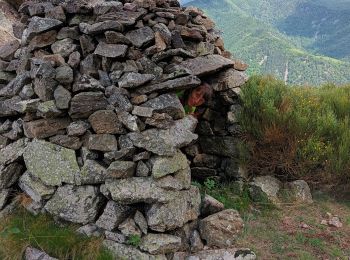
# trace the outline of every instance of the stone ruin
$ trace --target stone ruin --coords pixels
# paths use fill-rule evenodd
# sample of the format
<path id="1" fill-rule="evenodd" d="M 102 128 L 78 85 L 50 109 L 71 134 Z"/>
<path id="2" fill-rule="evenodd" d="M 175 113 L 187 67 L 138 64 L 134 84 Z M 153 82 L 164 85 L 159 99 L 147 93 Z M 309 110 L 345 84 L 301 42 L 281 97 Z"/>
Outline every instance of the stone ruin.
<path id="1" fill-rule="evenodd" d="M 225 210 L 222 204 L 208 195 L 201 197 L 199 189 L 191 184 L 191 179 L 203 180 L 209 177 L 232 179 L 240 177 L 237 161 L 237 142 L 240 130 L 237 118 L 240 88 L 247 78 L 244 72 L 247 66 L 242 62 L 232 59 L 212 21 L 198 8 L 180 6 L 177 0 L 129 0 L 113 1 L 55 0 L 51 1 L 28 1 L 20 6 L 21 22 L 13 26 L 14 35 L 21 40 L 14 40 L 0 47 L 0 209 L 4 215 L 15 202 L 16 194 L 23 193 L 26 198 L 23 206 L 34 214 L 48 213 L 61 222 L 71 222 L 83 225 L 78 231 L 89 235 L 103 235 L 106 239 L 104 244 L 115 254 L 116 259 L 190 259 L 222 259 L 255 259 L 255 254 L 247 249 L 228 249 L 235 246 L 235 240 L 243 227 L 243 222 L 236 210 Z M 133 236 L 142 237 L 138 248 L 127 245 L 127 239 Z"/>

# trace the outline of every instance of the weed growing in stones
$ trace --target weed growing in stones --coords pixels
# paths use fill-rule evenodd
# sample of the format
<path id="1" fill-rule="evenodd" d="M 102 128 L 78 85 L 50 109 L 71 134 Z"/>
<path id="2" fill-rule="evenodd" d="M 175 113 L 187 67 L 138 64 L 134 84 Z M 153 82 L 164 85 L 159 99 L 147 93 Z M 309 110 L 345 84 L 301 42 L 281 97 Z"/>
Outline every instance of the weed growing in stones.
<path id="1" fill-rule="evenodd" d="M 127 243 L 132 246 L 137 247 L 140 245 L 141 241 L 141 237 L 138 235 L 132 235 L 128 238 Z"/>

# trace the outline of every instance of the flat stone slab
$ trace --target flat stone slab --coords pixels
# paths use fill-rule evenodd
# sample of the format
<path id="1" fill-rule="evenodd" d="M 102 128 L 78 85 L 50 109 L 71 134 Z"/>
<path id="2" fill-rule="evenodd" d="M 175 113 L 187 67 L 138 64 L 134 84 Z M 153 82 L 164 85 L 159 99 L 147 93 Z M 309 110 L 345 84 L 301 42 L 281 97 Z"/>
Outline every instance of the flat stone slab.
<path id="1" fill-rule="evenodd" d="M 53 196 L 47 203 L 44 208 L 52 215 L 60 218 L 74 223 L 85 224 L 95 221 L 101 205 L 103 199 L 99 191 L 98 187 L 92 186 L 80 186 L 66 185 L 58 188 L 56 192 Z"/>
<path id="2" fill-rule="evenodd" d="M 45 184 L 51 186 L 59 186 L 64 183 L 75 184 L 75 175 L 79 173 L 80 170 L 78 165 L 76 159 L 75 151 L 70 149 L 65 148 L 42 140 L 35 140 L 28 144 L 23 156 L 26 166 L 28 170 L 33 176 L 38 178 Z"/>
<path id="3" fill-rule="evenodd" d="M 96 48 L 94 54 L 96 54 L 104 57 L 113 58 L 117 58 L 124 57 L 126 54 L 128 47 L 127 45 L 115 44 L 109 44 L 102 42 L 100 42 Z"/>
<path id="4" fill-rule="evenodd" d="M 210 55 L 206 56 L 202 56 L 192 59 L 187 60 L 181 63 L 180 66 L 191 71 L 191 74 L 197 76 L 203 76 L 215 73 L 225 68 L 232 67 L 234 66 L 234 61 L 231 60 L 224 57 L 220 55 Z"/>

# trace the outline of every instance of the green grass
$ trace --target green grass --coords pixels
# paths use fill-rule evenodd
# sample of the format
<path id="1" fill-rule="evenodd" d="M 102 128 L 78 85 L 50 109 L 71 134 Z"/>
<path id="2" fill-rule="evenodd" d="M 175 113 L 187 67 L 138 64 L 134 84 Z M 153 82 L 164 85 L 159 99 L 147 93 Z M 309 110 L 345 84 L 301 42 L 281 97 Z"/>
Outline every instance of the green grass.
<path id="1" fill-rule="evenodd" d="M 253 76 L 243 88 L 242 95 L 243 109 L 240 118 L 245 135 L 246 143 L 245 149 L 242 153 L 251 157 L 241 159 L 247 163 L 252 174 L 274 174 L 287 178 L 303 178 L 307 180 L 313 180 L 328 179 L 342 181 L 350 180 L 350 162 L 348 158 L 350 151 L 350 84 L 339 87 L 329 84 L 318 87 L 296 86 L 287 86 L 283 82 L 267 76 Z"/>
<path id="2" fill-rule="evenodd" d="M 114 256 L 102 247 L 102 238 L 89 238 L 75 232 L 77 226 L 68 225 L 60 227 L 47 215 L 42 215 L 34 216 L 22 209 L 18 209 L 17 211 L 6 219 L 1 221 L 0 226 L 0 259 L 11 260 L 22 259 L 23 253 L 27 246 L 31 246 L 44 251 L 51 256 L 61 259 L 67 259 L 82 260 L 86 259 L 107 260 L 112 260 Z"/>

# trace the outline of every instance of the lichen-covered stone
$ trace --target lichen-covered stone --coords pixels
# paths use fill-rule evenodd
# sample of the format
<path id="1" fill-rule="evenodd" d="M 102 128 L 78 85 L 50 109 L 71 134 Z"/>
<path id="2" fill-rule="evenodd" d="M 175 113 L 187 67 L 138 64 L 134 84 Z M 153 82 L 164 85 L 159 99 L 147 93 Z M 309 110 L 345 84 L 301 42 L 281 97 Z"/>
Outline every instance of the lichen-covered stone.
<path id="1" fill-rule="evenodd" d="M 108 202 L 102 214 L 98 219 L 96 222 L 96 225 L 101 228 L 111 231 L 118 227 L 119 223 L 120 224 L 128 217 L 132 214 L 133 210 L 130 206 L 124 205 L 119 204 L 113 201 L 108 201 Z"/>
<path id="2" fill-rule="evenodd" d="M 23 167 L 21 164 L 17 163 L 12 163 L 6 166 L 2 165 L 0 165 L 0 190 L 2 189 L 11 187 L 12 185 L 16 183 L 22 172 L 23 168 Z"/>
<path id="3" fill-rule="evenodd" d="M 179 151 L 172 157 L 161 157 L 159 156 L 154 158 L 154 160 L 152 170 L 152 176 L 155 178 L 160 178 L 169 174 L 172 174 L 180 170 L 182 170 L 186 168 L 189 164 L 187 159 L 185 155 Z"/>
<path id="4" fill-rule="evenodd" d="M 199 223 L 199 230 L 202 238 L 206 241 L 208 246 L 215 246 L 220 248 L 224 248 L 233 246 L 235 241 L 237 237 L 242 231 L 244 226 L 244 222 L 237 211 L 232 209 L 228 209 L 209 216 L 203 219 Z"/>
<path id="5" fill-rule="evenodd" d="M 27 145 L 29 139 L 23 138 L 18 140 L 17 141 L 6 146 L 5 148 L 1 149 L 0 150 L 0 165 L 6 165 L 13 162 L 17 161 L 23 154 Z"/>
<path id="6" fill-rule="evenodd" d="M 140 245 L 140 249 L 147 252 L 151 254 L 165 254 L 172 253 L 178 251 L 181 247 L 181 238 L 173 235 L 163 234 L 153 234 L 151 233 L 143 237 Z"/>
<path id="7" fill-rule="evenodd" d="M 86 224 L 94 221 L 96 218 L 100 208 L 103 200 L 101 196 L 97 187 L 91 186 L 80 186 L 66 185 L 58 188 L 53 197 L 49 200 L 45 206 L 45 209 L 52 215 L 70 222 L 82 224 Z"/>
<path id="8" fill-rule="evenodd" d="M 51 186 L 58 186 L 64 183 L 75 184 L 75 176 L 80 170 L 76 160 L 75 151 L 41 140 L 36 139 L 29 143 L 23 155 L 26 166 L 28 170 L 33 176 L 38 178 L 45 184 Z"/>
<path id="9" fill-rule="evenodd" d="M 42 201 L 50 198 L 55 191 L 55 187 L 44 185 L 40 180 L 36 180 L 32 177 L 28 171 L 27 171 L 20 177 L 19 182 L 18 184 L 20 188 L 36 202 L 42 202 Z"/>
<path id="10" fill-rule="evenodd" d="M 151 229 L 158 232 L 163 232 L 176 229 L 176 228 L 181 227 L 189 221 L 197 219 L 200 213 L 200 205 L 201 201 L 199 189 L 193 186 L 188 190 L 173 192 L 171 199 L 168 203 L 156 203 L 151 205 L 146 212 L 146 216 L 149 227 Z"/>

